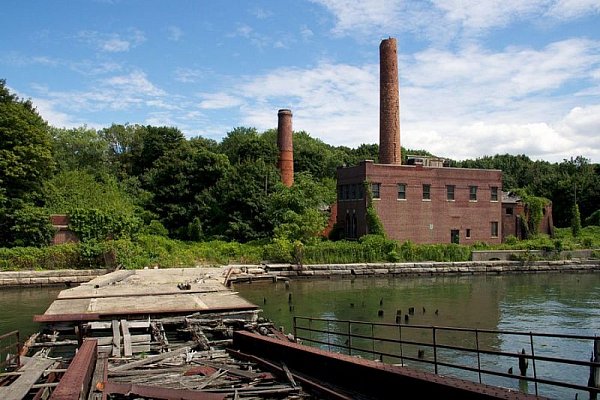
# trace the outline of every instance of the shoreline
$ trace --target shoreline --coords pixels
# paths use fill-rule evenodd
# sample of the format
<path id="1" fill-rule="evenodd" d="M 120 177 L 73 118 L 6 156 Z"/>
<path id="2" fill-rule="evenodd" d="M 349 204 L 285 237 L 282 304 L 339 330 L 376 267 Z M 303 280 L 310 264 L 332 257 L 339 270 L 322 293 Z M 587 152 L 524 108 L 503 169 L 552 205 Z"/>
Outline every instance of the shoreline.
<path id="1" fill-rule="evenodd" d="M 280 280 L 364 276 L 410 276 L 462 274 L 466 275 L 485 274 L 532 273 L 555 272 L 565 273 L 576 272 L 600 272 L 600 259 L 573 259 L 571 260 L 521 261 L 507 261 L 503 260 L 489 261 L 386 263 L 322 264 L 309 264 L 305 265 L 264 263 L 243 265 L 235 264 L 212 267 L 200 267 L 207 269 L 222 270 L 226 285 L 231 283 L 258 280 Z M 66 269 L 68 270 L 24 271 L 0 271 L 0 288 L 55 286 L 59 285 L 72 286 L 87 282 L 110 271 L 106 269 Z M 181 267 L 164 268 L 164 269 L 181 268 Z"/>

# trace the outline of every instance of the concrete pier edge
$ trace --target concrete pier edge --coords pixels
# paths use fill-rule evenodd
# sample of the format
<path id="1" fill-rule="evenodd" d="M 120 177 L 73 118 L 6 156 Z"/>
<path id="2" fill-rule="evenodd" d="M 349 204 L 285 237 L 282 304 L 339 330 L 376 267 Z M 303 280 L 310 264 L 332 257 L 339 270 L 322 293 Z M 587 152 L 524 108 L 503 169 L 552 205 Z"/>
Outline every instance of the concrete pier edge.
<path id="1" fill-rule="evenodd" d="M 570 259 L 572 260 L 514 261 L 498 260 L 490 261 L 434 262 L 380 263 L 330 264 L 309 264 L 301 265 L 285 263 L 241 264 L 232 264 L 219 267 L 204 267 L 228 270 L 228 280 L 233 282 L 247 280 L 260 279 L 321 278 L 363 276 L 410 275 L 421 276 L 426 275 L 463 274 L 467 275 L 482 274 L 528 273 L 555 272 L 559 273 L 578 272 L 600 272 L 600 259 Z M 0 271 L 0 288 L 57 285 L 74 285 L 86 282 L 111 271 L 105 269 L 64 269 L 66 270 L 22 271 Z"/>

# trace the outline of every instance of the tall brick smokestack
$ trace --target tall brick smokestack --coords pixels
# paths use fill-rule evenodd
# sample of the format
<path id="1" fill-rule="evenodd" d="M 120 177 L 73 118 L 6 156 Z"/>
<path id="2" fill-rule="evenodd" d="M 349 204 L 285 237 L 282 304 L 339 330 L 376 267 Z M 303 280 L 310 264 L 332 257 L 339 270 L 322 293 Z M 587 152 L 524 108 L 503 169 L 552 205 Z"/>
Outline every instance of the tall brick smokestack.
<path id="1" fill-rule="evenodd" d="M 280 171 L 282 182 L 285 186 L 290 187 L 293 185 L 294 178 L 293 159 L 293 142 L 292 119 L 292 112 L 288 109 L 280 109 L 278 112 L 278 133 L 277 137 L 279 153 L 278 167 Z"/>
<path id="2" fill-rule="evenodd" d="M 398 75 L 397 52 L 397 44 L 395 38 L 389 38 L 382 41 L 380 45 L 380 129 L 379 152 L 379 162 L 382 164 L 401 164 L 400 126 L 399 113 L 399 90 Z"/>

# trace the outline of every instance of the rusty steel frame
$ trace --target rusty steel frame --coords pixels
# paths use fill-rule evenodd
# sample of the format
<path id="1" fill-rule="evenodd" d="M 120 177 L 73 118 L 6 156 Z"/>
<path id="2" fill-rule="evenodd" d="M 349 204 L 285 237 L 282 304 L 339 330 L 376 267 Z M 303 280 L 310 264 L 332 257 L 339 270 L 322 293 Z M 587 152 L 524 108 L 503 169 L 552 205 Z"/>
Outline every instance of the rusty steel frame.
<path id="1" fill-rule="evenodd" d="M 327 399 L 336 400 L 352 400 L 355 398 L 325 386 L 316 380 L 306 377 L 295 372 L 291 372 L 294 379 L 297 380 L 310 389 L 309 390 L 315 393 L 326 396 Z M 284 368 L 279 366 L 276 364 L 260 357 L 233 349 L 227 349 L 228 352 L 239 359 L 250 361 L 255 363 L 278 374 L 285 374 Z"/>
<path id="2" fill-rule="evenodd" d="M 167 400 L 171 399 L 186 400 L 224 400 L 227 396 L 226 394 L 222 394 L 182 389 L 177 389 L 155 386 L 131 384 L 123 384 L 109 381 L 105 383 L 103 390 L 103 397 L 109 394 L 134 395 L 155 399 L 163 399 Z"/>
<path id="3" fill-rule="evenodd" d="M 97 357 L 97 339 L 86 339 L 75 355 L 68 368 L 50 397 L 50 400 L 78 400 L 83 396 L 87 396 Z"/>
<path id="4" fill-rule="evenodd" d="M 545 399 L 541 397 L 505 388 L 492 386 L 452 377 L 439 375 L 411 368 L 401 367 L 320 349 L 313 347 L 243 331 L 234 331 L 233 348 L 248 354 L 258 355 L 272 363 L 285 362 L 289 369 L 312 380 L 343 389 L 346 393 L 353 392 L 375 399 L 386 399 L 401 387 L 406 392 L 420 393 L 423 398 L 456 398 L 477 400 L 482 399 L 494 400 L 507 399 L 522 400 Z"/>

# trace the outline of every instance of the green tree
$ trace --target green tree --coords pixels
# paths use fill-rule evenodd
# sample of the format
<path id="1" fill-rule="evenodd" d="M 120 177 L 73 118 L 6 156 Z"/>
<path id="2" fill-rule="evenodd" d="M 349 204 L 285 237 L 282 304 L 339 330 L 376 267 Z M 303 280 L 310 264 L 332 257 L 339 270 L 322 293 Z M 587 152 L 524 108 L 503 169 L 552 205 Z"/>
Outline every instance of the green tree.
<path id="1" fill-rule="evenodd" d="M 24 215 L 38 215 L 38 211 L 32 212 L 33 208 L 43 205 L 42 191 L 45 180 L 51 176 L 55 167 L 52 152 L 51 138 L 48 125 L 37 112 L 30 100 L 23 100 L 9 91 L 4 80 L 0 80 L 0 246 L 9 246 L 18 244 L 19 240 L 28 233 L 34 238 L 40 238 L 41 242 L 36 244 L 44 244 L 46 235 L 43 227 L 35 234 L 29 230 L 25 231 L 25 226 L 19 223 Z"/>
<path id="2" fill-rule="evenodd" d="M 327 144 L 318 139 L 312 137 L 305 131 L 294 132 L 294 172 L 307 172 L 317 180 L 325 178 L 335 178 L 337 169 L 339 167 L 346 164 L 347 155 L 341 150 Z"/>
<path id="3" fill-rule="evenodd" d="M 84 170 L 68 170 L 59 173 L 49 180 L 45 188 L 46 206 L 49 211 L 54 214 L 68 213 L 76 209 L 96 209 L 107 212 L 117 212 L 127 214 L 133 214 L 136 209 L 136 202 L 127 192 L 124 187 L 114 176 L 107 174 L 97 174 Z"/>
<path id="4" fill-rule="evenodd" d="M 170 233 L 181 239 L 189 239 L 189 231 L 188 226 L 197 216 L 202 224 L 211 214 L 210 204 L 212 204 L 210 190 L 223 176 L 231 168 L 225 155 L 215 153 L 206 147 L 204 142 L 197 140 L 192 141 L 184 141 L 155 161 L 154 166 L 149 170 L 144 179 L 144 186 L 152 189 L 153 197 L 148 206 L 149 210 L 158 216 L 161 223 L 168 229 Z"/>
<path id="5" fill-rule="evenodd" d="M 269 197 L 281 184 L 279 174 L 274 165 L 261 159 L 254 161 L 244 161 L 231 166 L 211 190 L 211 205 L 207 223 L 207 229 L 211 235 L 242 242 L 269 237 L 272 231 L 273 223 L 268 217 L 267 212 Z"/>
<path id="6" fill-rule="evenodd" d="M 68 129 L 64 128 L 51 128 L 54 158 L 58 167 L 58 171 L 84 170 L 92 172 L 96 174 L 109 172 L 108 153 L 109 148 L 106 140 L 93 129 L 83 126 L 81 127 Z"/>
<path id="7" fill-rule="evenodd" d="M 41 189 L 45 180 L 50 177 L 55 167 L 52 155 L 52 148 L 48 125 L 38 114 L 31 101 L 19 99 L 16 95 L 10 93 L 5 84 L 5 80 L 0 80 L 0 191 L 12 199 L 31 200 L 40 200 Z"/>
<path id="8" fill-rule="evenodd" d="M 114 124 L 109 127 L 98 131 L 101 138 L 106 141 L 108 148 L 108 159 L 111 170 L 113 174 L 120 178 L 134 175 L 134 165 L 136 160 L 139 159 L 142 149 L 142 138 L 145 132 L 146 128 L 140 125 L 128 125 Z"/>
<path id="9" fill-rule="evenodd" d="M 259 134 L 255 128 L 237 127 L 229 132 L 220 144 L 220 151 L 227 156 L 232 165 L 259 160 L 274 164 L 276 163 L 278 154 L 276 136 L 272 141 L 270 135 Z"/>
<path id="10" fill-rule="evenodd" d="M 268 218 L 273 222 L 275 237 L 293 241 L 297 240 L 305 243 L 320 238 L 330 215 L 330 207 L 335 201 L 336 196 L 335 189 L 335 181 L 329 178 L 318 182 L 308 172 L 296 174 L 294 184 L 290 188 L 281 185 L 277 191 L 271 195 L 269 202 Z"/>

